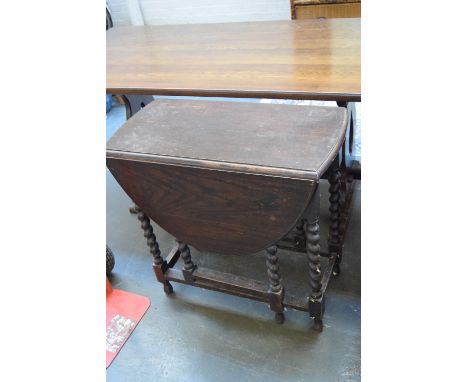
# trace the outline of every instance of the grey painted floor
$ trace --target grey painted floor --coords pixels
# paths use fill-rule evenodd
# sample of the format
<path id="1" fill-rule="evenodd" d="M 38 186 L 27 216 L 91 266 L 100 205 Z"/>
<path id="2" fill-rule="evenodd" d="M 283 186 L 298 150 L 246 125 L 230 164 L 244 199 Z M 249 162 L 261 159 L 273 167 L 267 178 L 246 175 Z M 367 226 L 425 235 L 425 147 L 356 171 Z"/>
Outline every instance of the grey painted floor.
<path id="1" fill-rule="evenodd" d="M 174 283 L 174 293 L 170 298 L 164 294 L 161 284 L 157 283 L 151 266 L 152 262 L 137 218 L 128 212 L 130 200 L 107 170 L 107 243 L 114 252 L 116 263 L 111 280 L 113 287 L 150 297 L 151 305 L 144 317 L 107 371 L 108 381 L 237 381 L 360 381 L 360 184 L 358 184 L 353 202 L 352 218 L 345 242 L 341 275 L 331 281 L 328 291 L 323 333 L 318 334 L 312 330 L 312 323 L 305 312 L 287 310 L 285 324 L 275 324 L 273 312 L 263 303 Z M 192 251 L 193 260 L 201 265 L 262 280 L 266 280 L 265 255 L 261 253 L 251 256 L 222 256 Z M 307 295 L 307 267 L 305 255 L 279 250 L 280 268 L 285 288 Z M 125 117 L 124 108 L 116 106 L 107 114 L 107 139 L 119 128 Z M 154 225 L 161 251 L 165 254 L 172 248 L 175 239 Z M 327 184 L 322 184 L 322 201 L 321 236 L 327 238 Z"/>

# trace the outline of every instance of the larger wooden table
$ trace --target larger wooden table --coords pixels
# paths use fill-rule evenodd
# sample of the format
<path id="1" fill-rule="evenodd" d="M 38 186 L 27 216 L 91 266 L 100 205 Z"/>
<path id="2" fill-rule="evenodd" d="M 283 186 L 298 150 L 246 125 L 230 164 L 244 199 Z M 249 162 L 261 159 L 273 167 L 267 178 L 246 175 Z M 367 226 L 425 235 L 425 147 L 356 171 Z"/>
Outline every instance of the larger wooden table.
<path id="1" fill-rule="evenodd" d="M 360 79 L 360 19 L 324 19 L 320 20 L 306 20 L 187 25 L 124 27 L 110 29 L 107 33 L 107 92 L 115 94 L 206 96 L 331 100 L 336 101 L 360 101 L 361 94 Z"/>

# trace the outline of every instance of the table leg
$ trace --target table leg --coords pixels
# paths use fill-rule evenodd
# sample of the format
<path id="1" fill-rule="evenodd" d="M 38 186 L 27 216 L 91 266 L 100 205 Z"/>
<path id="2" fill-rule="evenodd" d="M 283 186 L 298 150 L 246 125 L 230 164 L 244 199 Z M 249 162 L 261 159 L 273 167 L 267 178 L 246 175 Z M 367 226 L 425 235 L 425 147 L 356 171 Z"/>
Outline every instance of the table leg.
<path id="1" fill-rule="evenodd" d="M 139 207 L 135 205 L 136 210 L 138 219 L 141 223 L 141 227 L 144 232 L 144 236 L 147 240 L 147 244 L 150 249 L 150 252 L 153 258 L 153 267 L 159 267 L 163 264 L 163 260 L 156 237 L 153 231 L 153 228 L 148 217 Z M 164 281 L 164 290 L 167 295 L 173 292 L 172 286 L 168 281 Z"/>
<path id="2" fill-rule="evenodd" d="M 341 107 L 347 108 L 349 115 L 349 122 L 347 134 L 342 150 L 342 167 L 346 175 L 343 179 L 344 182 L 350 177 L 353 179 L 361 179 L 361 165 L 359 160 L 353 154 L 354 137 L 355 121 L 355 117 L 356 111 L 354 102 L 337 102 L 338 106 Z"/>
<path id="3" fill-rule="evenodd" d="M 183 269 L 183 274 L 185 279 L 189 281 L 193 281 L 193 277 L 192 275 L 195 269 L 196 269 L 196 265 L 193 262 L 191 257 L 190 248 L 186 244 L 182 242 L 177 240 L 179 252 L 184 262 Z"/>
<path id="4" fill-rule="evenodd" d="M 303 242 L 305 239 L 304 223 L 305 223 L 304 219 L 301 218 L 297 223 L 295 228 L 294 231 L 294 235 L 298 242 L 303 243 Z"/>
<path id="5" fill-rule="evenodd" d="M 138 206 L 134 203 L 129 206 L 129 212 L 132 214 L 137 214 L 138 212 Z"/>
<path id="6" fill-rule="evenodd" d="M 122 103 L 123 103 L 126 109 L 126 118 L 128 119 L 131 117 L 141 109 L 154 100 L 153 96 L 143 95 L 116 95 L 116 98 Z"/>
<path id="7" fill-rule="evenodd" d="M 308 259 L 309 273 L 309 286 L 310 290 L 309 299 L 309 313 L 312 318 L 314 318 L 314 330 L 322 331 L 323 327 L 322 319 L 324 311 L 322 288 L 322 274 L 320 260 L 320 247 L 319 218 L 318 214 L 306 222 L 306 227 L 305 231 L 306 239 L 306 250 Z M 313 197 L 318 199 L 318 194 Z"/>
<path id="8" fill-rule="evenodd" d="M 335 264 L 333 275 L 337 276 L 340 272 L 340 265 L 341 260 L 343 231 L 341 232 L 340 206 L 341 180 L 341 173 L 338 161 L 336 159 L 330 168 L 328 177 L 329 187 L 329 201 L 330 203 L 329 208 L 330 216 L 328 242 L 328 252 L 331 254 L 335 254 L 337 258 Z"/>
<path id="9" fill-rule="evenodd" d="M 267 271 L 269 278 L 269 291 L 268 289 L 270 303 L 269 308 L 275 312 L 275 319 L 277 323 L 282 324 L 284 321 L 284 314 L 283 312 L 284 308 L 283 304 L 284 294 L 284 289 L 281 283 L 281 277 L 279 273 L 279 259 L 277 255 L 277 249 L 276 245 L 267 248 L 267 261 L 266 263 L 267 267 Z"/>

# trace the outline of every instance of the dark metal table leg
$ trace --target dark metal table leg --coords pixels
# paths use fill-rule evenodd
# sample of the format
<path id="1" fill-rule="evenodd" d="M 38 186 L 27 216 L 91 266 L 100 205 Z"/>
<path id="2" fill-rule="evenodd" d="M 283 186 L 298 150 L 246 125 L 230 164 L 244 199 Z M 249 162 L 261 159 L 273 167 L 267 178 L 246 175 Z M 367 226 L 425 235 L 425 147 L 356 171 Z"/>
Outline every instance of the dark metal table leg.
<path id="1" fill-rule="evenodd" d="M 275 312 L 275 319 L 277 323 L 282 324 L 284 321 L 284 314 L 283 312 L 284 308 L 283 303 L 284 295 L 284 291 L 283 287 L 281 283 L 281 277 L 279 273 L 279 259 L 277 255 L 277 246 L 271 246 L 266 249 L 267 253 L 267 262 L 266 262 L 268 271 L 267 271 L 269 278 L 269 291 L 268 289 L 270 303 L 269 306 L 271 310 Z"/>

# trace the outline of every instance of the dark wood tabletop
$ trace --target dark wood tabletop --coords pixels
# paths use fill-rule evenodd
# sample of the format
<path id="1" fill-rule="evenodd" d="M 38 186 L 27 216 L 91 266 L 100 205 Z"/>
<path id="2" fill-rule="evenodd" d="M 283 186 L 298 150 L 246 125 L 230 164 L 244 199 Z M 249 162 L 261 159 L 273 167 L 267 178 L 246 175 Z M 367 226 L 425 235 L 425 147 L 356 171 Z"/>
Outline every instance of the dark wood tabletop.
<path id="1" fill-rule="evenodd" d="M 265 175 L 314 180 L 318 180 L 335 157 L 344 140 L 347 124 L 347 113 L 345 108 L 334 108 L 318 106 L 308 106 L 238 102 L 219 102 L 191 100 L 161 100 L 151 103 L 127 121 L 107 143 L 108 157 L 124 158 L 150 162 L 250 173 Z"/>
<path id="2" fill-rule="evenodd" d="M 284 237 L 304 214 L 309 205 L 320 178 L 337 155 L 344 140 L 348 120 L 346 108 L 314 106 L 176 99 L 161 99 L 146 106 L 127 121 L 107 143 L 107 166 L 120 185 L 141 210 L 166 231 L 183 242 L 202 250 L 218 253 L 235 254 L 254 253 L 267 247 Z"/>
<path id="3" fill-rule="evenodd" d="M 154 26 L 113 28 L 107 31 L 107 93 L 118 94 L 176 95 L 301 99 L 344 101 L 360 101 L 361 96 L 360 77 L 360 19 L 316 19 L 306 20 Z"/>

